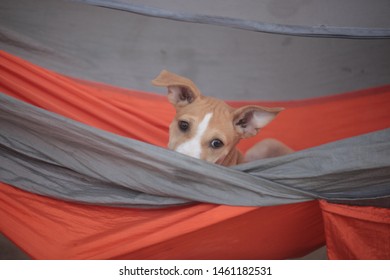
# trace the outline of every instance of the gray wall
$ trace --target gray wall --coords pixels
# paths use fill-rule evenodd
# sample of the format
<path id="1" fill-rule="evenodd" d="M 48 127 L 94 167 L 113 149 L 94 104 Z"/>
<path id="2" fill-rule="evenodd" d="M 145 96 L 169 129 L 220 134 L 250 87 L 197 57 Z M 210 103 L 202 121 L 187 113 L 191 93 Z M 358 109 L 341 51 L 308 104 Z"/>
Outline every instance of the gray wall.
<path id="1" fill-rule="evenodd" d="M 35 63 L 68 75 L 141 90 L 165 93 L 162 89 L 153 88 L 149 82 L 164 68 L 189 77 L 197 83 L 204 94 L 229 99 L 244 99 L 289 100 L 333 94 L 386 84 L 390 83 L 390 40 L 357 40 L 306 38 L 266 34 L 215 26 L 179 22 L 142 16 L 124 12 L 59 0 L 1 0 L 0 5 L 0 48 L 25 58 Z M 331 25 L 369 27 L 390 27 L 390 5 L 388 0 L 366 1 L 277 0 L 259 1 L 252 0 L 240 1 L 189 1 L 167 0 L 162 1 L 140 0 L 129 2 L 141 3 L 177 11 L 183 11 L 244 18 L 276 23 L 314 25 L 326 24 Z"/>

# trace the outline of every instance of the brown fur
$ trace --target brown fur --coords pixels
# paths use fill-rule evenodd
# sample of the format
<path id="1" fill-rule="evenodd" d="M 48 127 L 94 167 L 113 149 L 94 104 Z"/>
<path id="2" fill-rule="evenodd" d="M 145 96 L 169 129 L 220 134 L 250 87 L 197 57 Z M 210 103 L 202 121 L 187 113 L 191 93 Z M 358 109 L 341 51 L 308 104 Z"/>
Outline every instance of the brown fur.
<path id="1" fill-rule="evenodd" d="M 210 97 L 203 96 L 199 90 L 191 80 L 163 70 L 157 78 L 152 83 L 157 86 L 163 86 L 168 88 L 168 99 L 174 106 L 176 110 L 176 115 L 170 126 L 170 135 L 168 147 L 174 151 L 181 144 L 193 138 L 199 124 L 204 118 L 206 114 L 212 112 L 212 116 L 207 129 L 202 138 L 200 159 L 226 166 L 236 165 L 245 161 L 258 159 L 275 155 L 280 155 L 291 152 L 292 150 L 279 141 L 268 140 L 255 145 L 245 157 L 235 148 L 240 139 L 255 136 L 261 127 L 262 127 L 272 120 L 284 108 L 269 108 L 251 105 L 235 109 L 225 103 L 221 100 Z M 223 147 L 214 150 L 209 143 L 214 139 L 219 139 L 224 143 Z M 191 129 L 184 132 L 179 129 L 178 125 L 179 121 L 184 121 L 190 124 Z"/>

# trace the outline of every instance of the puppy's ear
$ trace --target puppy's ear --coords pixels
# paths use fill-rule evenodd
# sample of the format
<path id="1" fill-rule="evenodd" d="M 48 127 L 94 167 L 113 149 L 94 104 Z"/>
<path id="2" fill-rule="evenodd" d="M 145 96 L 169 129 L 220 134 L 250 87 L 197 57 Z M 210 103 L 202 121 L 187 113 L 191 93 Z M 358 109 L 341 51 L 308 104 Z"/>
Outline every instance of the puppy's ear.
<path id="1" fill-rule="evenodd" d="M 201 94 L 199 90 L 192 81 L 186 78 L 170 72 L 164 69 L 152 82 L 153 85 L 158 86 L 167 87 L 168 91 L 168 99 L 173 105 L 178 106 L 184 106 L 192 102 L 201 97 Z"/>
<path id="2" fill-rule="evenodd" d="M 265 126 L 275 118 L 278 113 L 285 109 L 283 108 L 271 108 L 256 106 L 249 105 L 236 109 L 233 114 L 233 124 L 236 130 L 241 136 L 242 138 L 246 138 L 254 136 L 258 133 L 259 129 Z"/>

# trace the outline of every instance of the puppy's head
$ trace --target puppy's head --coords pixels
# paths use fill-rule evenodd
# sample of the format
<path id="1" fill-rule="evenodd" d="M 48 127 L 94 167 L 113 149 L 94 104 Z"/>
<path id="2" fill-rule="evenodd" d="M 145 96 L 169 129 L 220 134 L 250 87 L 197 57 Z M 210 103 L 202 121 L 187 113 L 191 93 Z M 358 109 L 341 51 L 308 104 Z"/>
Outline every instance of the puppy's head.
<path id="1" fill-rule="evenodd" d="M 269 108 L 257 106 L 246 106 L 236 109 L 231 107 L 221 100 L 209 97 L 203 96 L 199 90 L 191 80 L 163 70 L 157 78 L 152 81 L 153 85 L 167 87 L 168 91 L 168 100 L 172 103 L 176 110 L 176 115 L 170 126 L 168 148 L 187 155 L 214 163 L 222 163 L 225 158 L 233 150 L 240 139 L 255 136 L 261 128 L 268 124 L 283 108 Z"/>

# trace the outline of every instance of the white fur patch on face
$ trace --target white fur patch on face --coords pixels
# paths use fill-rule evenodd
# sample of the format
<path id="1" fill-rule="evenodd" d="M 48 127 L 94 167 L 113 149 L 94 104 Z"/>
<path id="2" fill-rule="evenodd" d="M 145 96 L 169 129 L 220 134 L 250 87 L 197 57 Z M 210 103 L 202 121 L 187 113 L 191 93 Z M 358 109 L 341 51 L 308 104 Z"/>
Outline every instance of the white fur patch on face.
<path id="1" fill-rule="evenodd" d="M 199 124 L 197 128 L 197 130 L 193 138 L 179 145 L 175 150 L 176 151 L 183 154 L 200 159 L 202 153 L 201 144 L 202 139 L 204 134 L 207 130 L 210 120 L 211 119 L 213 114 L 211 113 L 207 113 L 203 119 Z"/>

